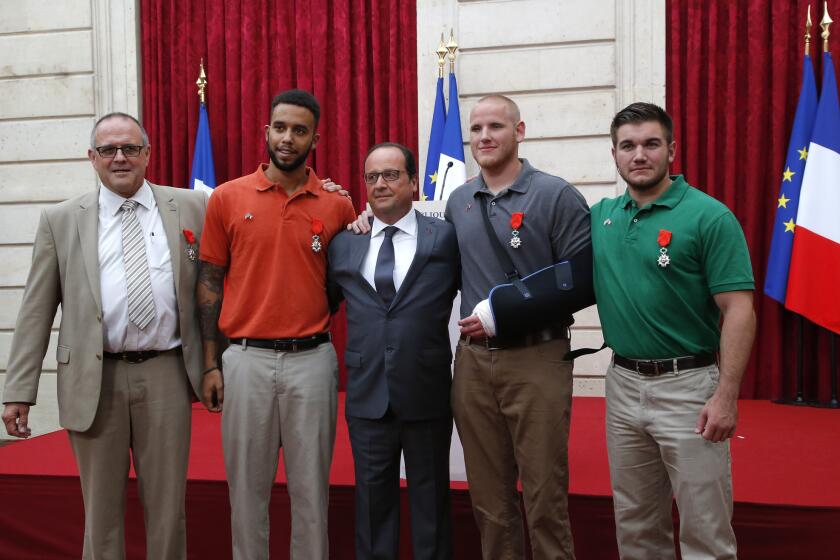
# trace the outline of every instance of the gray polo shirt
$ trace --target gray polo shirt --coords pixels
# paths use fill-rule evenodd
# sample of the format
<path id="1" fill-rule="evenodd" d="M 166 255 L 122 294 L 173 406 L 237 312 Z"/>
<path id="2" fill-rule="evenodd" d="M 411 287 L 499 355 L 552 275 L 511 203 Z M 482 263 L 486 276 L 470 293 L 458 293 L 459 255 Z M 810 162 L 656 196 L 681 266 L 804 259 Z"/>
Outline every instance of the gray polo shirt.
<path id="1" fill-rule="evenodd" d="M 488 238 L 479 204 L 489 204 L 489 217 L 498 238 L 520 274 L 524 276 L 573 256 L 590 241 L 589 209 L 584 198 L 577 189 L 564 180 L 533 168 L 524 158 L 521 172 L 513 184 L 495 196 L 488 190 L 481 175 L 454 190 L 447 201 L 445 218 L 455 226 L 461 256 L 462 272 L 461 317 L 469 316 L 478 302 L 486 298 L 493 287 L 506 282 L 503 268 Z M 521 212 L 525 215 L 519 229 L 520 247 L 514 248 L 509 244 L 512 236 L 511 218 L 514 212 Z"/>

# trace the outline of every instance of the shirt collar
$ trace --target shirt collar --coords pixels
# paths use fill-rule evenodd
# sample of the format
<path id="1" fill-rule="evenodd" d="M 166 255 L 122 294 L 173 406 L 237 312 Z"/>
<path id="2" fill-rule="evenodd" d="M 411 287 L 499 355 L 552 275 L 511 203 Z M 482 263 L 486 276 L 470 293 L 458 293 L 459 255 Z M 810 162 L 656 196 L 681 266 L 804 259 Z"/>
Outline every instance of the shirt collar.
<path id="1" fill-rule="evenodd" d="M 403 232 L 413 236 L 417 236 L 417 229 L 418 225 L 415 211 L 412 209 L 393 225 Z M 384 223 L 375 216 L 374 217 L 371 233 L 371 237 L 374 237 L 380 234 L 389 224 Z"/>
<path id="2" fill-rule="evenodd" d="M 307 180 L 302 189 L 307 192 L 316 196 L 320 195 L 322 190 L 320 180 L 312 168 L 306 166 L 307 176 Z M 277 185 L 269 180 L 265 172 L 269 164 L 260 164 L 255 173 L 257 184 L 256 189 L 259 191 L 266 191 Z"/>
<path id="3" fill-rule="evenodd" d="M 678 175 L 670 176 L 672 183 L 657 199 L 650 203 L 651 206 L 660 206 L 667 207 L 672 209 L 681 201 L 688 189 L 688 185 L 682 174 Z M 627 189 L 619 199 L 620 205 L 625 209 L 634 202 Z"/>
<path id="4" fill-rule="evenodd" d="M 523 194 L 527 192 L 530 185 L 531 179 L 536 170 L 527 159 L 520 158 L 520 162 L 523 164 L 517 177 L 511 185 L 499 193 L 501 194 L 507 191 L 514 191 Z M 492 194 L 486 185 L 482 174 L 480 172 L 477 178 L 478 183 L 476 192 L 480 192 Z"/>
<path id="5" fill-rule="evenodd" d="M 121 211 L 122 204 L 127 200 L 133 200 L 137 201 L 139 205 L 149 210 L 154 209 L 155 205 L 154 196 L 148 182 L 144 180 L 144 182 L 134 195 L 128 199 L 121 196 L 108 189 L 104 184 L 100 183 L 99 200 L 99 205 L 106 211 L 107 215 L 115 216 Z"/>

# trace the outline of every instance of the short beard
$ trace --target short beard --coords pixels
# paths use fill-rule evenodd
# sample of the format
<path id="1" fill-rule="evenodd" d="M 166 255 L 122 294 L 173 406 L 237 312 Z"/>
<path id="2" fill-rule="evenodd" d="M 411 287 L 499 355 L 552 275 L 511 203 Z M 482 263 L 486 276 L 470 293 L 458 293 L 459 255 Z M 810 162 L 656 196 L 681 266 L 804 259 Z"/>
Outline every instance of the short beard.
<path id="1" fill-rule="evenodd" d="M 312 148 L 312 141 L 303 153 L 290 163 L 287 164 L 283 163 L 277 158 L 267 140 L 266 142 L 266 148 L 270 159 L 274 165 L 276 167 L 284 172 L 290 172 L 295 170 L 302 166 L 306 161 Z"/>
<path id="2" fill-rule="evenodd" d="M 624 180 L 631 189 L 642 192 L 651 190 L 659 185 L 662 181 L 662 180 L 668 176 L 668 170 L 666 169 L 664 173 L 660 176 L 649 181 L 642 183 L 636 184 L 632 183 L 626 178 L 622 176 Z"/>

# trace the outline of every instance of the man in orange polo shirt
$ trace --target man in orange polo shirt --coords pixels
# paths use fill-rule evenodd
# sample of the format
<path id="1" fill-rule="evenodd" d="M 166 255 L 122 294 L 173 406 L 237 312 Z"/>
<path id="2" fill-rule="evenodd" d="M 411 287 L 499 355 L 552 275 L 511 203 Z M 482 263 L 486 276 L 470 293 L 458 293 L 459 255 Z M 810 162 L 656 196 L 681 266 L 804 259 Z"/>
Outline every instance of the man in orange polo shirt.
<path id="1" fill-rule="evenodd" d="M 324 191 L 315 172 L 304 164 L 318 141 L 319 104 L 308 91 L 288 90 L 275 97 L 265 134 L 270 163 L 251 174 L 218 186 L 209 202 L 200 251 L 201 264 L 197 292 L 204 352 L 203 404 L 212 412 L 222 412 L 222 439 L 232 514 L 233 559 L 252 560 L 268 559 L 268 505 L 278 463 L 279 448 L 282 444 L 292 515 L 291 559 L 328 559 L 327 517 L 329 476 L 335 432 L 337 397 L 337 358 L 328 333 L 330 315 L 325 289 L 327 245 L 356 215 L 349 199 Z M 217 363 L 219 331 L 232 342 Z"/>

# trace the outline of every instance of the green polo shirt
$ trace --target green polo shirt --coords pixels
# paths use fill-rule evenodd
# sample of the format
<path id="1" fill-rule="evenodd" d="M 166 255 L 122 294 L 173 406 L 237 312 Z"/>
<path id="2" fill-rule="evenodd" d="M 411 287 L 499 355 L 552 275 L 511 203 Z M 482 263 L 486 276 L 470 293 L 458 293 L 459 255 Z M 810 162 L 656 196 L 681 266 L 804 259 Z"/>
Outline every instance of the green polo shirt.
<path id="1" fill-rule="evenodd" d="M 672 177 L 673 183 L 656 201 L 641 208 L 626 192 L 617 198 L 603 200 L 591 208 L 592 239 L 594 254 L 594 284 L 605 342 L 618 354 L 633 359 L 663 359 L 718 351 L 720 336 L 720 312 L 712 296 L 722 292 L 754 289 L 754 282 L 746 240 L 737 219 L 725 205 L 691 186 L 680 175 Z M 667 248 L 668 266 L 659 265 L 661 249 L 658 239 L 661 230 L 671 231 L 672 236 Z"/>

